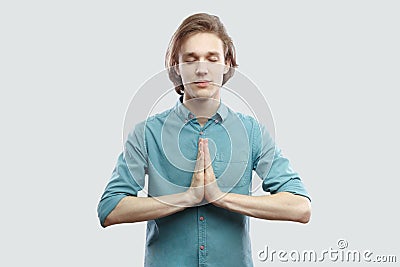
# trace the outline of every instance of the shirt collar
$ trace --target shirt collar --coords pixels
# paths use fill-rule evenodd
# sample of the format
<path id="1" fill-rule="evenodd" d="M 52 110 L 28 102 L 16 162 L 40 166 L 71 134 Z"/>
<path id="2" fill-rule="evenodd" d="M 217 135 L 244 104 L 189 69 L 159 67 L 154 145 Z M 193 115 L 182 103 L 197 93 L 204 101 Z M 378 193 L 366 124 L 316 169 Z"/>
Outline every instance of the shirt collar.
<path id="1" fill-rule="evenodd" d="M 192 119 L 194 118 L 194 114 L 185 106 L 183 104 L 183 96 L 184 95 L 180 96 L 175 106 L 175 110 L 177 114 L 183 121 Z M 222 103 L 221 99 L 220 102 L 220 104 L 217 110 L 215 115 L 217 115 L 221 121 L 221 122 L 225 120 L 228 114 L 228 109 L 226 105 Z"/>

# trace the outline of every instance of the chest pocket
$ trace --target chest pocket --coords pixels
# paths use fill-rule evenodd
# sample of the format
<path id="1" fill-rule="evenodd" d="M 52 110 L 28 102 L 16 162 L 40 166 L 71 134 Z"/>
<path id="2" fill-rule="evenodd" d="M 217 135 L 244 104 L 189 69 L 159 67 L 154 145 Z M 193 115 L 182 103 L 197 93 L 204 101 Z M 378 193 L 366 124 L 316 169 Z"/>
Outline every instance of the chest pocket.
<path id="1" fill-rule="evenodd" d="M 248 161 L 237 161 L 231 162 L 216 160 L 213 163 L 214 174 L 215 174 L 218 184 L 222 190 L 226 192 L 233 188 L 237 187 L 248 186 L 251 180 L 251 169 Z"/>

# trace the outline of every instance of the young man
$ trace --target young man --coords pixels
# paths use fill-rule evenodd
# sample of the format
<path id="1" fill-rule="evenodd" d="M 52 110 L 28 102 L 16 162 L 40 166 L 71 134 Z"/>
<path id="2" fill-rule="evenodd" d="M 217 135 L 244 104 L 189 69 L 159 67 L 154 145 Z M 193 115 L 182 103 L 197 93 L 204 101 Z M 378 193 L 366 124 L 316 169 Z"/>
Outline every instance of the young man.
<path id="1" fill-rule="evenodd" d="M 234 46 L 218 17 L 202 13 L 190 16 L 184 20 L 172 38 L 167 52 L 166 59 L 170 79 L 174 83 L 176 92 L 181 96 L 175 107 L 149 118 L 137 125 L 128 138 L 125 152 L 120 155 L 115 169 L 98 206 L 98 214 L 103 228 L 114 224 L 147 221 L 145 266 L 253 266 L 249 233 L 249 216 L 271 220 L 286 220 L 308 223 L 310 216 L 310 205 L 309 198 L 297 173 L 292 170 L 287 159 L 283 157 L 264 127 L 253 118 L 233 111 L 220 101 L 220 89 L 233 75 L 236 62 Z M 250 196 L 253 170 L 263 179 L 262 188 L 271 195 Z M 137 193 L 144 188 L 144 176 L 148 175 L 148 197 L 137 197 Z"/>

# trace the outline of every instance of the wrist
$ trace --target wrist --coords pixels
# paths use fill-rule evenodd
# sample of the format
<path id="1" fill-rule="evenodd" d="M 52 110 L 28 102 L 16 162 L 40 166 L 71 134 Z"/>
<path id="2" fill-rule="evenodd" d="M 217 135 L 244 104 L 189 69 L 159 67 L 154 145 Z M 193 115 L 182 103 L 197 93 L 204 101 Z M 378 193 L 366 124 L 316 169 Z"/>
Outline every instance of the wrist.
<path id="1" fill-rule="evenodd" d="M 198 201 L 197 200 L 197 199 L 190 190 L 188 190 L 182 193 L 182 197 L 183 205 L 186 207 L 191 207 L 200 202 Z"/>
<path id="2" fill-rule="evenodd" d="M 226 208 L 228 201 L 227 201 L 229 197 L 229 194 L 231 193 L 220 192 L 219 196 L 212 202 L 212 204 L 218 207 L 222 208 Z"/>

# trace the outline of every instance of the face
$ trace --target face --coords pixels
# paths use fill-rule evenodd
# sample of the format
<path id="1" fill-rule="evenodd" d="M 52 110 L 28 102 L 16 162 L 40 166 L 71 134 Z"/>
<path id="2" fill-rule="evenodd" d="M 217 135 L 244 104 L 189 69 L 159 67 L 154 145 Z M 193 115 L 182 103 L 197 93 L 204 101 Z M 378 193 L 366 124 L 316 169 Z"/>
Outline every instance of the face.
<path id="1" fill-rule="evenodd" d="M 229 68 L 225 63 L 223 43 L 219 37 L 211 33 L 198 33 L 191 36 L 184 41 L 179 52 L 179 63 L 177 71 L 180 76 L 181 76 L 184 87 L 184 99 L 187 100 L 197 98 L 212 98 L 219 101 L 220 97 L 220 88 L 222 84 L 224 74 L 228 72 Z"/>

